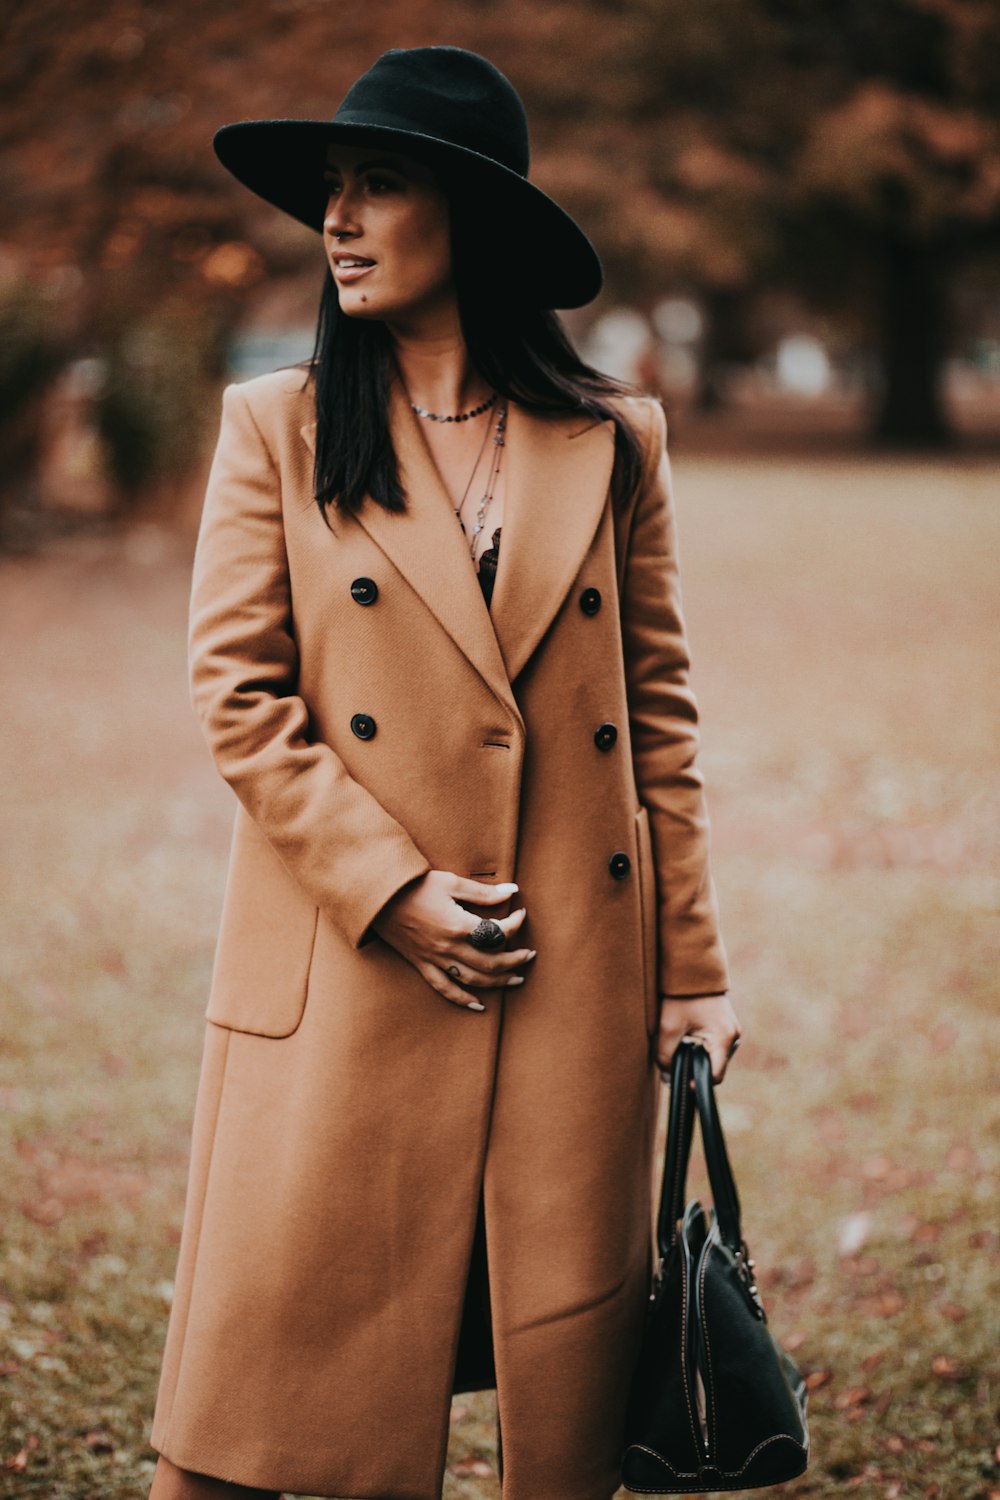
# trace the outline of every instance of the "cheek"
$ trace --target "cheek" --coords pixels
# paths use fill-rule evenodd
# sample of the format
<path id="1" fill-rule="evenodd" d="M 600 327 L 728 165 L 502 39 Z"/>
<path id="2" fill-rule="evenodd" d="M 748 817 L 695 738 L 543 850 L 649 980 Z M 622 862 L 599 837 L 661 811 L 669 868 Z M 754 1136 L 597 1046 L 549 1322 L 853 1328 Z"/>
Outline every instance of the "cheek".
<path id="1" fill-rule="evenodd" d="M 451 247 L 447 219 L 442 219 L 441 209 L 428 207 L 415 214 L 406 216 L 405 222 L 400 224 L 398 234 L 395 238 L 400 272 L 409 284 L 415 287 L 435 286 L 448 282 L 451 276 Z"/>

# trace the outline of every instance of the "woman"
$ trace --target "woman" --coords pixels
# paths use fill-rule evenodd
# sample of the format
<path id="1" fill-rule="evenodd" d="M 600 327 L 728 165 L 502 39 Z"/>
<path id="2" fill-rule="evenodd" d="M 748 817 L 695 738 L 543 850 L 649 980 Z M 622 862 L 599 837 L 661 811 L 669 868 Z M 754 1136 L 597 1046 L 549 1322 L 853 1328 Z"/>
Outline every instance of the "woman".
<path id="1" fill-rule="evenodd" d="M 240 799 L 210 1001 L 183 1238 L 152 1439 L 159 1455 L 152 1500 L 278 1492 L 423 1500 L 440 1495 L 452 1391 L 496 1385 L 507 1500 L 607 1500 L 617 1487 L 624 1402 L 650 1277 L 650 1167 L 658 1077 L 684 1033 L 705 1038 L 719 1080 L 738 1036 L 708 863 L 708 835 L 680 599 L 662 408 L 581 364 L 549 308 L 584 304 L 601 288 L 600 262 L 579 227 L 527 180 L 528 133 L 519 96 L 488 61 L 458 48 L 389 51 L 354 85 L 332 122 L 241 122 L 216 135 L 220 159 L 251 189 L 322 232 L 329 269 L 310 379 L 287 369 L 227 389 L 195 561 L 190 634 L 193 699 L 219 768 Z"/>

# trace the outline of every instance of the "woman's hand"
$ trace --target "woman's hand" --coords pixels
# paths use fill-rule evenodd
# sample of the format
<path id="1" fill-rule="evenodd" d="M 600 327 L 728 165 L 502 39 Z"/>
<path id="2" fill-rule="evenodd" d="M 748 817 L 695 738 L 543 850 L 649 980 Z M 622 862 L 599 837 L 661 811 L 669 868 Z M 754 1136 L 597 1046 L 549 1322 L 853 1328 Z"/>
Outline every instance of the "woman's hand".
<path id="1" fill-rule="evenodd" d="M 524 978 L 514 971 L 535 956 L 534 949 L 484 950 L 469 943 L 466 937 L 482 919 L 457 904 L 462 900 L 478 906 L 500 905 L 518 891 L 515 883 L 489 885 L 443 870 L 431 870 L 396 893 L 372 922 L 373 930 L 410 962 L 432 988 L 448 1001 L 477 1011 L 486 1009 L 463 985 L 474 989 L 519 986 Z M 494 918 L 506 935 L 516 932 L 525 919 L 526 909 L 522 906 L 504 918 Z"/>
<path id="2" fill-rule="evenodd" d="M 687 998 L 661 997 L 657 1053 L 657 1064 L 668 1078 L 673 1057 L 682 1037 L 686 1035 L 697 1035 L 703 1042 L 711 1060 L 713 1081 L 717 1084 L 723 1080 L 729 1060 L 741 1036 L 741 1027 L 727 995 Z"/>

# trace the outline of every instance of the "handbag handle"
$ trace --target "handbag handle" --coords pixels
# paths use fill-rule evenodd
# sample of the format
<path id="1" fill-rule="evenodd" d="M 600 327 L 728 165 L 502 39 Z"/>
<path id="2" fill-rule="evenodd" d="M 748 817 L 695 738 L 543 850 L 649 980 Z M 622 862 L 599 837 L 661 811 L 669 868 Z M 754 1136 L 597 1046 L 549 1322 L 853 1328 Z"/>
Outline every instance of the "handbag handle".
<path id="1" fill-rule="evenodd" d="M 684 1211 L 687 1173 L 692 1141 L 695 1104 L 690 1085 L 692 1076 L 691 1067 L 692 1047 L 686 1044 L 677 1046 L 672 1060 L 667 1138 L 657 1225 L 657 1246 L 660 1257 L 664 1258 L 677 1238 L 678 1223 Z"/>
<path id="2" fill-rule="evenodd" d="M 677 1239 L 677 1224 L 683 1213 L 695 1107 L 699 1116 L 705 1157 L 721 1239 L 733 1253 L 742 1247 L 740 1202 L 727 1151 L 715 1097 L 710 1058 L 701 1043 L 685 1037 L 675 1050 L 671 1073 L 671 1093 L 666 1152 L 657 1227 L 658 1250 L 662 1258 Z M 694 1079 L 694 1102 L 689 1084 Z"/>

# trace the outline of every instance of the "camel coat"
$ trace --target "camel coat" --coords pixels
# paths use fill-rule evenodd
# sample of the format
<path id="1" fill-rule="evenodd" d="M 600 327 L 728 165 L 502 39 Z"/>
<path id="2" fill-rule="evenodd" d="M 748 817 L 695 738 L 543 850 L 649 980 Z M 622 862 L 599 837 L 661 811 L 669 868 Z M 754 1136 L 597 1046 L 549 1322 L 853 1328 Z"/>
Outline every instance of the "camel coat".
<path id="1" fill-rule="evenodd" d="M 435 1500 L 441 1491 L 466 1279 L 482 1195 L 506 1500 L 607 1500 L 617 1486 L 624 1402 L 648 1290 L 657 997 L 725 992 L 729 984 L 709 863 L 709 838 L 681 599 L 663 408 L 651 398 L 619 398 L 646 454 L 641 482 L 626 509 L 611 507 L 612 425 L 509 409 L 504 526 L 491 612 L 416 418 L 396 385 L 389 416 L 409 509 L 393 515 L 369 500 L 355 518 L 331 513 L 329 530 L 311 496 L 313 397 L 296 368 L 227 387 L 194 566 L 189 638 L 193 701 L 217 766 L 239 799 L 210 997 L 183 1235 L 152 1435 L 153 1446 L 177 1465 L 257 1487 L 340 1497 Z M 519 989 L 479 991 L 483 1014 L 448 1004 L 369 925 L 395 891 L 433 867 L 492 883 L 517 880 L 528 915 L 517 940 L 538 949 Z"/>

